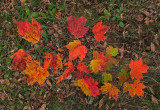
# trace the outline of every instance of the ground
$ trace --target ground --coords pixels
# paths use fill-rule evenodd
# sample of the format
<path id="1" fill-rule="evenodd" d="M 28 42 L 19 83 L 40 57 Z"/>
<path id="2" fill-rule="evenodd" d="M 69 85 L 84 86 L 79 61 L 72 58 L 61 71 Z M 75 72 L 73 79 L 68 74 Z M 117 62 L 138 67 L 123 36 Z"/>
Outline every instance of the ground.
<path id="1" fill-rule="evenodd" d="M 52 0 L 2 0 L 0 3 L 0 109 L 4 110 L 8 109 L 13 110 L 29 109 L 30 110 L 43 110 L 47 109 L 52 110 L 59 110 L 63 109 L 68 110 L 112 110 L 114 109 L 119 110 L 128 110 L 132 109 L 139 110 L 156 110 L 160 109 L 160 31 L 160 0 L 135 0 L 131 1 L 125 0 Z M 56 53 L 58 48 L 62 48 L 65 52 L 65 54 L 60 54 L 63 59 L 63 65 L 68 59 L 68 51 L 64 46 L 68 44 L 71 41 L 77 39 L 70 34 L 67 29 L 67 21 L 71 14 L 77 18 L 82 16 L 87 19 L 86 27 L 90 29 L 83 38 L 80 38 L 81 42 L 86 45 L 88 52 L 87 58 L 83 61 L 91 60 L 93 50 L 97 50 L 102 53 L 109 45 L 111 45 L 118 48 L 119 53 L 116 57 L 119 61 L 119 66 L 111 71 L 114 76 L 119 68 L 124 67 L 129 67 L 128 65 L 132 59 L 134 60 L 142 57 L 145 64 L 149 66 L 149 70 L 141 81 L 146 85 L 146 89 L 144 89 L 144 96 L 142 97 L 135 96 L 131 98 L 128 93 L 121 92 L 117 100 L 109 99 L 109 97 L 102 94 L 96 97 L 86 96 L 79 87 L 75 86 L 74 82 L 76 79 L 74 74 L 57 85 L 56 82 L 60 75 L 64 71 L 60 70 L 54 75 L 50 70 L 50 75 L 43 85 L 39 86 L 38 83 L 28 86 L 26 82 L 22 80 L 23 74 L 19 70 L 14 71 L 12 67 L 12 60 L 11 56 L 21 48 L 30 53 L 33 59 L 42 63 L 44 61 L 43 57 L 47 52 Z M 42 37 L 38 43 L 33 44 L 23 39 L 17 32 L 17 26 L 14 20 L 20 21 L 24 21 L 27 19 L 31 22 L 31 16 L 40 23 L 43 30 Z M 92 29 L 95 24 L 102 20 L 103 24 L 111 27 L 109 31 L 105 35 L 107 39 L 104 41 L 98 42 L 94 40 Z M 100 80 L 101 76 L 98 74 L 94 76 L 96 80 Z"/>

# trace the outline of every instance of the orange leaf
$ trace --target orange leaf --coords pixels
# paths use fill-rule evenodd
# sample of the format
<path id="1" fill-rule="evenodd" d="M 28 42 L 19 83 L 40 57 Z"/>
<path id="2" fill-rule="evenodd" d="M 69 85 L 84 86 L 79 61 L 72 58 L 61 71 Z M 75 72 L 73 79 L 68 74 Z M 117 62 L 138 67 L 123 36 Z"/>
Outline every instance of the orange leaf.
<path id="1" fill-rule="evenodd" d="M 47 53 L 45 57 L 43 58 L 45 58 L 44 63 L 44 67 L 45 69 L 52 68 L 53 68 L 53 73 L 56 73 L 58 69 L 58 68 L 62 68 L 63 67 L 61 57 L 58 55 L 53 55 L 49 53 Z"/>
<path id="2" fill-rule="evenodd" d="M 96 51 L 93 52 L 93 57 L 94 59 L 90 62 L 90 66 L 93 72 L 96 73 L 100 70 L 100 71 L 104 71 L 106 68 L 106 64 L 108 61 L 107 57 L 104 56 L 103 53 L 99 53 Z"/>
<path id="3" fill-rule="evenodd" d="M 81 42 L 78 40 L 74 40 L 74 42 L 70 42 L 68 45 L 64 46 L 70 50 L 69 57 L 69 59 L 70 61 L 73 60 L 75 60 L 78 56 L 82 62 L 83 58 L 85 58 L 85 56 L 87 52 L 86 46 L 81 45 Z"/>
<path id="4" fill-rule="evenodd" d="M 64 72 L 59 78 L 56 84 L 57 84 L 64 79 L 65 79 L 74 71 L 74 67 L 72 63 L 70 62 L 68 62 L 63 65 L 68 66 L 66 70 Z"/>
<path id="5" fill-rule="evenodd" d="M 78 80 L 77 83 L 78 86 L 81 87 L 82 91 L 86 94 L 86 96 L 90 94 L 95 97 L 98 95 L 99 95 L 99 91 L 98 86 L 97 88 L 98 82 L 96 81 L 94 81 L 94 79 L 90 77 L 88 77 L 86 76 L 85 78 L 81 79 Z"/>
<path id="6" fill-rule="evenodd" d="M 144 94 L 143 90 L 142 89 L 146 88 L 145 84 L 144 86 L 142 82 L 141 84 L 139 80 L 135 80 L 134 83 L 135 84 L 130 84 L 126 82 L 124 84 L 123 92 L 129 91 L 130 96 L 133 97 L 135 95 L 139 96 L 143 96 Z"/>
<path id="7" fill-rule="evenodd" d="M 67 25 L 68 31 L 77 38 L 79 38 L 83 37 L 88 30 L 88 28 L 84 27 L 86 23 L 87 19 L 86 21 L 86 18 L 82 17 L 77 18 L 77 19 L 72 15 L 71 15 L 68 20 Z"/>
<path id="8" fill-rule="evenodd" d="M 89 67 L 85 65 L 84 62 L 80 62 L 77 67 L 77 71 L 78 70 L 81 72 L 88 73 L 92 72 L 87 68 Z"/>
<path id="9" fill-rule="evenodd" d="M 28 76 L 27 81 L 29 86 L 30 85 L 34 83 L 34 82 L 38 82 L 40 86 L 41 85 L 45 82 L 47 76 L 48 78 L 49 74 L 49 71 L 48 73 L 47 69 L 42 68 L 40 65 L 40 63 L 35 60 L 33 60 L 27 59 L 26 62 L 26 68 L 22 73 L 29 75 Z"/>
<path id="10" fill-rule="evenodd" d="M 143 64 L 142 63 L 142 58 L 139 58 L 141 59 L 134 61 L 132 59 L 129 65 L 129 66 L 131 69 L 131 70 L 130 74 L 132 79 L 136 78 L 137 79 L 143 79 L 143 77 L 142 73 L 146 73 L 149 68 L 147 65 Z"/>
<path id="11" fill-rule="evenodd" d="M 18 52 L 15 53 L 10 57 L 13 58 L 13 62 L 12 65 L 14 70 L 16 70 L 18 68 L 20 70 L 22 70 L 25 66 L 26 62 L 26 58 L 31 59 L 32 59 L 30 55 L 26 53 L 25 53 L 23 49 L 19 49 Z"/>
<path id="12" fill-rule="evenodd" d="M 113 97 L 117 102 L 118 94 L 120 91 L 117 87 L 114 86 L 109 83 L 104 83 L 104 85 L 100 87 L 102 88 L 100 90 L 106 94 L 106 95 L 109 94 L 109 98 Z"/>
<path id="13" fill-rule="evenodd" d="M 25 22 L 19 21 L 20 22 L 15 21 L 17 24 L 18 33 L 24 37 L 21 37 L 28 41 L 33 43 L 37 43 L 39 41 L 40 37 L 43 32 L 41 29 L 40 24 L 33 18 L 32 17 L 32 22 L 30 23 L 26 20 Z"/>
<path id="14" fill-rule="evenodd" d="M 105 25 L 102 25 L 102 21 L 99 22 L 94 26 L 92 32 L 96 35 L 94 36 L 95 40 L 97 40 L 99 42 L 105 40 L 106 39 L 104 35 L 107 31 L 108 33 L 109 28 L 110 30 L 110 25 L 109 27 Z"/>

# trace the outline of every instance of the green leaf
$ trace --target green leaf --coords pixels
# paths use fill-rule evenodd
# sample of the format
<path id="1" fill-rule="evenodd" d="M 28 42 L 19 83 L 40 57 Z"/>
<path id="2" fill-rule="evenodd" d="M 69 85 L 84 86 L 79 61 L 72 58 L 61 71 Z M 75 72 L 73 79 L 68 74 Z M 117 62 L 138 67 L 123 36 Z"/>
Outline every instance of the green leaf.
<path id="1" fill-rule="evenodd" d="M 45 31 L 43 31 L 42 36 L 45 37 L 47 36 L 47 32 Z"/>
<path id="2" fill-rule="evenodd" d="M 115 21 L 116 19 L 116 17 L 114 17 L 113 16 L 112 21 Z"/>
<path id="3" fill-rule="evenodd" d="M 124 27 L 124 23 L 123 22 L 119 22 L 119 25 L 122 29 Z"/>
<path id="4" fill-rule="evenodd" d="M 107 72 L 103 72 L 102 74 L 104 82 L 112 81 L 112 75 L 110 74 L 105 73 Z"/>
<path id="5" fill-rule="evenodd" d="M 30 15 L 33 17 L 38 17 L 38 12 L 34 12 Z"/>
<path id="6" fill-rule="evenodd" d="M 100 20 L 98 21 L 105 20 L 105 17 L 104 16 L 100 16 L 98 19 Z"/>
<path id="7" fill-rule="evenodd" d="M 124 7 L 121 7 L 120 10 L 121 12 L 124 11 Z"/>
<path id="8" fill-rule="evenodd" d="M 25 6 L 26 14 L 27 15 L 31 14 L 30 13 L 28 6 Z"/>
<path id="9" fill-rule="evenodd" d="M 108 11 L 109 10 L 104 9 L 104 14 L 106 15 L 107 19 L 108 20 L 109 20 L 111 15 Z"/>
<path id="10" fill-rule="evenodd" d="M 118 53 L 118 48 L 114 48 L 111 46 L 110 45 L 107 49 L 107 51 L 106 51 L 108 55 L 116 56 Z"/>
<path id="11" fill-rule="evenodd" d="M 4 76 L 5 79 L 8 79 L 9 77 L 9 73 L 6 73 Z"/>
<path id="12" fill-rule="evenodd" d="M 119 9 L 115 10 L 119 13 L 120 13 L 120 10 Z"/>
<path id="13" fill-rule="evenodd" d="M 45 13 L 41 12 L 42 17 L 46 17 Z"/>

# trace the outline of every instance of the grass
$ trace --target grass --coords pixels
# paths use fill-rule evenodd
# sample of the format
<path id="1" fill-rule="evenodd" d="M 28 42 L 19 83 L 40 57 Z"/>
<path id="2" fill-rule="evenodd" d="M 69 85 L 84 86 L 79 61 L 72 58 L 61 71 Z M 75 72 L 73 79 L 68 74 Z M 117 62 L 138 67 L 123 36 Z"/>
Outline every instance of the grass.
<path id="1" fill-rule="evenodd" d="M 107 106 L 111 109 L 136 109 L 142 110 L 146 109 L 153 110 L 158 110 L 160 106 L 156 101 L 152 99 L 152 94 L 160 104 L 160 95 L 159 89 L 160 87 L 160 66 L 159 68 L 160 60 L 160 42 L 154 37 L 159 34 L 159 26 L 160 28 L 158 13 L 159 8 L 156 1 L 142 0 L 137 1 L 119 0 L 99 0 L 98 3 L 94 2 L 86 2 L 75 0 L 76 3 L 64 0 L 60 1 L 56 1 L 49 3 L 45 3 L 40 0 L 32 0 L 22 3 L 18 0 L 14 0 L 14 2 L 0 2 L 2 6 L 0 9 L 0 64 L 0 103 L 0 109 L 14 109 L 18 110 L 27 107 L 32 107 L 32 109 L 37 109 L 41 108 L 42 104 L 47 104 L 46 108 L 50 110 L 72 109 L 83 110 L 81 109 L 92 110 L 97 110 L 99 106 L 99 101 L 103 98 L 103 102 L 101 110 L 105 110 Z M 11 65 L 12 63 L 11 55 L 21 48 L 27 51 L 31 51 L 42 43 L 48 46 L 42 46 L 29 54 L 33 57 L 33 59 L 43 62 L 43 57 L 47 52 L 58 53 L 46 42 L 50 42 L 54 48 L 61 48 L 67 51 L 64 46 L 75 39 L 70 35 L 66 27 L 67 18 L 72 14 L 77 18 L 83 16 L 88 20 L 86 25 L 90 30 L 85 36 L 85 38 L 80 38 L 80 39 L 84 45 L 86 40 L 93 35 L 92 28 L 98 21 L 102 20 L 105 25 L 113 26 L 107 34 L 107 42 L 106 47 L 104 42 L 97 43 L 91 37 L 91 41 L 87 43 L 88 53 L 85 60 L 92 60 L 92 52 L 91 48 L 103 52 L 109 44 L 110 45 L 120 48 L 124 45 L 124 53 L 122 58 L 120 60 L 121 52 L 117 57 L 120 61 L 120 66 L 114 69 L 112 74 L 116 74 L 121 68 L 129 64 L 130 60 L 142 57 L 144 61 L 150 68 L 147 74 L 144 74 L 144 78 L 142 81 L 147 87 L 143 98 L 135 96 L 133 99 L 126 93 L 120 93 L 117 102 L 107 96 L 101 95 L 95 98 L 91 96 L 85 96 L 83 92 L 77 87 L 71 86 L 73 80 L 65 80 L 61 82 L 61 84 L 56 85 L 57 78 L 63 71 L 60 70 L 58 74 L 52 75 L 46 79 L 52 84 L 52 88 L 46 83 L 40 87 L 36 82 L 34 85 L 30 86 L 20 80 L 24 76 L 21 72 L 13 70 Z M 13 20 L 22 21 L 26 19 L 31 20 L 31 15 L 40 23 L 43 30 L 42 39 L 37 44 L 33 45 L 21 38 L 17 32 L 17 27 Z M 100 74 L 94 76 L 95 80 L 103 82 Z M 58 10 L 62 13 L 61 18 L 56 17 L 55 14 Z M 137 21 L 137 15 L 143 15 L 143 21 Z M 151 50 L 151 43 L 153 43 L 155 47 L 155 51 Z M 146 17 L 153 21 L 146 24 Z M 48 29 L 53 30 L 53 33 L 49 35 Z M 67 56 L 63 55 L 66 62 Z M 64 97 L 71 93 L 73 93 L 68 97 Z M 58 31 L 62 29 L 62 34 Z M 71 79 L 75 79 L 74 74 Z M 67 89 L 66 83 L 69 87 Z"/>

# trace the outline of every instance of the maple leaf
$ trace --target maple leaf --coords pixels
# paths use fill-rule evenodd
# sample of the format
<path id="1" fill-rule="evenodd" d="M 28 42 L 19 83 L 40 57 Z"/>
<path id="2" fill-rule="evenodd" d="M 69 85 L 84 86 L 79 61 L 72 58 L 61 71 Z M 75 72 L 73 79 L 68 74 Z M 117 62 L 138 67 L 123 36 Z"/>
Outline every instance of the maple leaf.
<path id="1" fill-rule="evenodd" d="M 33 43 L 37 43 L 39 41 L 40 37 L 43 32 L 41 29 L 40 24 L 33 18 L 32 17 L 32 22 L 30 23 L 26 20 L 25 22 L 19 21 L 20 22 L 14 21 L 17 23 L 17 27 L 19 35 L 21 35 L 24 37 L 21 37 L 28 41 Z"/>
<path id="2" fill-rule="evenodd" d="M 93 81 L 95 80 L 89 76 L 84 77 L 86 78 L 80 79 L 78 80 L 77 83 L 78 86 L 81 87 L 82 91 L 86 94 L 86 96 L 90 94 L 95 97 L 98 95 L 99 95 L 99 91 L 98 86 L 97 88 L 98 82 L 97 81 Z"/>
<path id="3" fill-rule="evenodd" d="M 102 74 L 104 82 L 112 81 L 112 75 L 110 74 L 105 73 L 107 72 L 103 72 Z"/>
<path id="4" fill-rule="evenodd" d="M 111 46 L 110 45 L 107 49 L 106 53 L 109 55 L 116 56 L 118 53 L 118 48 L 114 48 Z"/>
<path id="5" fill-rule="evenodd" d="M 41 64 L 35 60 L 33 60 L 27 59 L 26 62 L 26 69 L 21 72 L 28 75 L 27 81 L 29 86 L 30 85 L 34 83 L 34 82 L 38 82 L 40 86 L 41 85 L 45 82 L 47 76 L 48 78 L 49 74 L 50 73 L 46 70 L 48 69 L 45 69 L 39 65 Z"/>
<path id="6" fill-rule="evenodd" d="M 70 62 L 68 62 L 63 65 L 68 66 L 67 68 L 59 78 L 56 84 L 57 84 L 64 79 L 65 79 L 74 71 L 74 67 L 72 63 Z"/>
<path id="7" fill-rule="evenodd" d="M 127 69 L 123 69 L 123 67 L 118 75 L 119 80 L 118 85 L 122 85 L 129 77 L 129 75 L 127 73 L 128 70 Z"/>
<path id="8" fill-rule="evenodd" d="M 82 79 L 85 73 L 90 73 L 91 72 L 88 67 L 88 66 L 85 65 L 84 62 L 80 62 L 77 67 L 78 73 L 77 71 L 76 75 L 78 79 Z"/>
<path id="9" fill-rule="evenodd" d="M 15 23 L 17 23 L 17 27 L 19 35 L 23 35 L 22 36 L 26 34 L 26 31 L 27 33 L 30 29 L 30 24 L 27 19 L 23 22 L 21 21 L 19 21 L 19 22 L 15 20 Z"/>
<path id="10" fill-rule="evenodd" d="M 18 70 L 23 70 L 24 66 L 25 68 L 26 62 L 26 58 L 31 59 L 32 59 L 30 55 L 26 53 L 25 52 L 23 49 L 19 49 L 18 51 L 11 56 L 9 57 L 13 58 L 13 61 L 12 66 L 15 71 L 18 67 Z"/>
<path id="11" fill-rule="evenodd" d="M 126 82 L 125 82 L 123 86 L 124 86 L 123 91 L 124 92 L 129 91 L 130 96 L 133 97 L 135 95 L 139 96 L 143 96 L 144 94 L 143 90 L 142 89 L 146 88 L 145 84 L 144 86 L 142 82 L 141 84 L 139 80 L 135 80 L 134 83 L 135 84 L 130 84 Z"/>
<path id="12" fill-rule="evenodd" d="M 109 93 L 109 95 L 110 100 L 112 96 L 117 102 L 118 94 L 120 91 L 117 87 L 114 86 L 109 83 L 104 83 L 103 87 L 102 85 L 100 89 L 103 93 L 104 92 L 107 96 Z"/>
<path id="13" fill-rule="evenodd" d="M 150 68 L 148 66 L 142 63 L 142 58 L 139 58 L 141 59 L 134 61 L 132 59 L 129 65 L 129 66 L 131 69 L 131 70 L 130 74 L 132 79 L 134 78 L 139 79 L 143 79 L 143 77 L 142 73 L 147 73 L 147 70 Z"/>
<path id="14" fill-rule="evenodd" d="M 64 46 L 70 50 L 69 55 L 69 60 L 75 60 L 78 56 L 82 62 L 83 58 L 85 58 L 85 56 L 87 52 L 86 46 L 81 45 L 81 41 L 77 40 L 72 41 L 74 42 L 70 42 L 68 45 Z"/>
<path id="15" fill-rule="evenodd" d="M 106 39 L 104 35 L 107 31 L 108 33 L 108 31 L 110 28 L 110 26 L 102 25 L 102 21 L 99 22 L 93 27 L 92 32 L 96 35 L 94 36 L 95 40 L 97 40 L 99 42 L 105 40 Z"/>
<path id="16" fill-rule="evenodd" d="M 104 56 L 103 53 L 98 53 L 97 51 L 93 51 L 93 59 L 90 63 L 90 66 L 93 72 L 96 73 L 100 70 L 101 71 L 105 70 L 106 68 L 106 64 L 108 61 L 107 57 Z"/>
<path id="17" fill-rule="evenodd" d="M 68 19 L 67 26 L 69 32 L 77 38 L 79 38 L 83 37 L 88 30 L 88 28 L 84 27 L 86 23 L 87 20 L 83 17 L 80 17 L 76 19 L 72 14 Z"/>
<path id="18" fill-rule="evenodd" d="M 44 63 L 44 67 L 45 69 L 52 68 L 53 68 L 53 73 L 56 73 L 58 69 L 58 68 L 62 68 L 63 67 L 61 57 L 58 55 L 53 55 L 49 53 L 47 53 L 44 58 L 45 58 Z"/>

